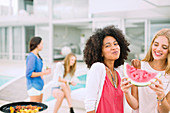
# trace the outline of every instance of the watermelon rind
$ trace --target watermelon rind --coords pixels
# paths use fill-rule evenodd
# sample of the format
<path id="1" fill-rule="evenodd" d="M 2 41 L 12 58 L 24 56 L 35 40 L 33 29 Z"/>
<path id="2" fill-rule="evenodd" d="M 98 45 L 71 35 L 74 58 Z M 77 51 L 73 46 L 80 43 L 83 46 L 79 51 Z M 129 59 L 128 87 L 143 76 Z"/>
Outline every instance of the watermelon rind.
<path id="1" fill-rule="evenodd" d="M 155 82 L 157 80 L 155 79 L 151 79 L 150 81 L 146 82 L 137 82 L 133 80 L 129 77 L 128 76 L 127 72 L 126 71 L 126 65 L 129 63 L 124 63 L 124 74 L 128 79 L 129 80 L 132 82 L 130 83 L 136 86 L 141 87 L 147 86 L 152 84 L 151 83 L 151 82 Z M 161 73 L 157 73 L 156 77 L 159 78 L 160 78 L 162 74 Z"/>

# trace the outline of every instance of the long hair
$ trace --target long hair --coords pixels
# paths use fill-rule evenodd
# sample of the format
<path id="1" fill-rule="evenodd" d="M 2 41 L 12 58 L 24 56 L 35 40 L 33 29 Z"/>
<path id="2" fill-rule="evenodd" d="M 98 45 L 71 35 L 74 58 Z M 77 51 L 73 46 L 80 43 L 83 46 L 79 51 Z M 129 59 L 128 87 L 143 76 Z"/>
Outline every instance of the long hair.
<path id="1" fill-rule="evenodd" d="M 152 55 L 152 46 L 156 38 L 160 36 L 165 36 L 168 40 L 168 46 L 169 44 L 168 51 L 168 55 L 166 60 L 167 66 L 165 69 L 165 73 L 168 74 L 170 74 L 170 29 L 166 28 L 164 29 L 163 29 L 157 32 L 153 39 L 152 40 L 151 44 L 147 53 L 145 57 L 142 61 L 150 62 L 154 60 L 153 56 Z"/>
<path id="2" fill-rule="evenodd" d="M 37 48 L 37 46 L 41 43 L 42 39 L 41 37 L 32 37 L 29 43 L 29 48 L 30 52 Z M 40 55 L 38 53 L 39 58 L 42 59 Z"/>
<path id="3" fill-rule="evenodd" d="M 64 78 L 69 72 L 71 76 L 73 76 L 75 72 L 76 68 L 76 60 L 75 62 L 72 67 L 71 65 L 70 67 L 70 59 L 73 55 L 76 59 L 76 56 L 72 53 L 71 53 L 67 55 L 64 60 L 64 70 L 65 68 L 64 73 Z"/>

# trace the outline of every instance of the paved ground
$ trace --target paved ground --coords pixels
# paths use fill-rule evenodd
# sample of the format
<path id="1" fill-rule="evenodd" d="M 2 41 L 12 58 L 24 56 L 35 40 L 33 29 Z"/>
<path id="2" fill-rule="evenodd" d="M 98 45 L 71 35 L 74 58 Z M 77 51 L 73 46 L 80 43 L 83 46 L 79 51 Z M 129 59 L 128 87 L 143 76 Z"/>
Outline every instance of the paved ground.
<path id="1" fill-rule="evenodd" d="M 23 63 L 15 63 L 17 64 L 9 63 L 0 63 L 0 75 L 12 76 L 16 77 L 16 80 L 14 80 L 2 87 L 0 87 L 0 106 L 13 102 L 22 101 L 29 101 L 29 100 L 26 89 L 26 85 L 25 70 L 25 64 Z M 52 73 L 50 75 L 46 76 L 44 76 L 44 81 L 46 85 L 46 94 L 44 94 L 44 103 L 48 105 L 49 106 L 47 110 L 42 112 L 43 113 L 53 113 L 53 109 L 55 104 L 55 100 L 49 101 L 50 102 L 45 102 L 45 101 L 51 94 L 51 88 L 47 84 L 52 80 L 53 70 Z M 83 105 L 78 103 L 80 102 L 77 102 L 73 101 L 75 107 L 74 108 L 75 112 L 78 113 L 85 113 L 85 111 L 84 106 L 80 106 Z M 59 113 L 69 113 L 69 109 L 66 100 L 64 100 L 62 105 L 58 112 Z M 78 63 L 78 68 L 84 68 L 84 63 Z M 53 64 L 52 68 L 54 66 Z"/>
<path id="2" fill-rule="evenodd" d="M 12 84 L 5 87 L 1 90 L 0 91 L 0 100 L 11 101 L 22 101 L 28 98 L 28 96 L 26 90 L 26 81 L 25 77 L 22 77 L 20 78 L 14 82 Z"/>
<path id="3" fill-rule="evenodd" d="M 0 63 L 0 75 L 12 76 L 16 76 L 17 80 L 11 81 L 13 82 L 8 84 L 4 87 L 0 87 L 0 106 L 1 106 L 8 103 L 16 101 L 29 101 L 29 99 L 26 91 L 26 87 L 25 70 L 25 64 L 23 63 L 13 63 L 9 64 L 5 63 Z M 40 112 L 43 113 L 53 113 L 53 111 L 56 100 L 54 99 L 51 101 L 47 102 L 45 101 L 51 94 L 50 82 L 52 78 L 53 72 L 51 75 L 45 76 L 44 77 L 45 84 L 46 84 L 45 88 L 46 90 L 44 95 L 43 102 L 48 105 L 48 109 L 46 111 Z M 73 96 L 73 105 L 75 112 L 76 113 L 85 113 L 84 104 L 82 100 L 77 100 L 78 96 L 79 98 L 81 97 L 82 99 L 81 93 L 82 95 L 82 91 L 78 90 L 80 91 L 75 92 L 73 91 L 74 98 Z M 58 112 L 59 113 L 69 113 L 69 110 L 66 99 L 64 99 L 64 100 L 61 107 Z M 78 73 L 82 73 L 83 72 L 84 68 L 86 68 L 85 64 L 81 62 L 80 64 L 79 62 L 77 66 L 79 71 Z M 131 113 L 129 108 L 126 103 L 125 108 L 125 113 Z M 83 70 L 81 70 L 82 68 Z"/>
<path id="4" fill-rule="evenodd" d="M 21 76 L 21 77 L 13 82 L 2 89 L 0 91 L 0 100 L 11 101 L 23 101 L 27 99 L 28 98 L 27 91 L 26 82 L 26 78 L 25 76 Z M 51 75 L 44 77 L 45 78 L 44 81 L 46 85 L 50 80 L 51 82 L 52 77 L 52 73 Z"/>

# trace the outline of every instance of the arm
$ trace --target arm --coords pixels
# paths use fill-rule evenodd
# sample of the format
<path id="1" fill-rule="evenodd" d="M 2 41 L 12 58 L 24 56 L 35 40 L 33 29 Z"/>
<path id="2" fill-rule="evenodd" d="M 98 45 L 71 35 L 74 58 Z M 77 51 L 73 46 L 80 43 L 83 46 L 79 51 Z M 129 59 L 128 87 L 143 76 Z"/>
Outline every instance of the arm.
<path id="1" fill-rule="evenodd" d="M 72 81 L 65 80 L 63 77 L 64 73 L 64 67 L 62 63 L 60 62 L 59 61 L 56 65 L 56 67 L 54 71 L 53 81 L 54 79 L 55 82 L 59 81 L 57 82 L 62 82 L 66 84 L 70 84 L 74 86 L 76 85 L 76 83 Z"/>
<path id="2" fill-rule="evenodd" d="M 41 72 L 32 72 L 32 73 L 31 77 L 36 77 L 46 75 L 50 73 L 52 71 L 49 69 L 47 70 L 45 70 Z"/>
<path id="3" fill-rule="evenodd" d="M 62 78 L 61 77 L 60 75 L 58 79 L 59 82 L 63 82 L 63 83 L 67 84 L 68 81 Z"/>
<path id="4" fill-rule="evenodd" d="M 129 100 L 131 104 L 130 106 L 135 110 L 138 108 L 139 108 L 139 104 L 138 95 L 138 87 L 137 87 L 133 85 L 131 91 L 131 95 L 132 93 L 133 98 L 130 99 L 132 100 Z M 134 59 L 131 61 L 131 65 L 138 69 L 141 69 L 141 64 L 140 60 L 136 59 Z M 134 103 L 135 103 L 135 104 L 134 105 Z"/>
<path id="5" fill-rule="evenodd" d="M 58 81 L 61 82 L 62 82 L 69 85 L 75 86 L 77 83 L 73 81 L 69 81 L 64 79 L 59 76 Z"/>
<path id="6" fill-rule="evenodd" d="M 131 91 L 131 93 L 133 97 L 130 98 L 132 99 L 128 101 L 132 104 L 130 105 L 135 111 L 138 107 L 139 109 L 139 105 L 138 94 L 138 87 L 137 87 L 133 85 Z M 138 69 L 141 69 L 141 64 L 140 60 L 136 59 L 134 59 L 131 61 L 131 65 Z"/>
<path id="7" fill-rule="evenodd" d="M 67 83 L 67 81 L 63 79 L 64 73 L 64 67 L 62 63 L 61 62 L 57 62 L 59 63 L 56 63 L 56 66 L 54 71 L 53 80 L 55 82 L 62 82 Z"/>
<path id="8" fill-rule="evenodd" d="M 133 95 L 133 101 L 135 102 L 132 103 L 133 107 L 132 108 L 136 110 L 138 108 L 139 108 L 138 95 L 138 87 L 137 87 L 133 85 L 131 91 L 132 97 Z M 134 105 L 134 103 L 135 103 L 135 104 Z"/>
<path id="9" fill-rule="evenodd" d="M 31 56 L 28 56 L 26 63 L 26 76 L 29 77 L 37 77 L 49 74 L 51 71 L 51 69 L 48 69 L 42 72 L 35 72 L 35 67 L 36 67 L 35 63 L 36 61 L 36 57 L 29 55 Z"/>
<path id="10" fill-rule="evenodd" d="M 31 56 L 28 56 L 26 63 L 26 76 L 29 77 L 36 77 L 44 75 L 44 73 L 42 72 L 35 72 L 35 66 L 36 68 L 35 62 L 36 64 L 36 58 L 34 56 L 30 55 Z"/>
<path id="11" fill-rule="evenodd" d="M 129 78 L 125 77 L 121 80 L 121 88 L 125 95 L 125 97 L 127 101 L 127 102 L 131 108 L 135 110 L 139 107 L 138 96 L 138 87 L 135 86 L 131 84 L 129 80 L 127 81 L 123 81 Z M 138 69 L 142 68 L 141 67 L 141 63 L 140 60 L 136 59 L 134 59 L 131 61 L 131 65 Z M 131 92 L 130 94 L 129 89 L 131 86 Z"/>
<path id="12" fill-rule="evenodd" d="M 148 86 L 156 93 L 158 102 L 158 111 L 161 113 L 169 113 L 170 109 L 170 93 L 169 91 L 167 95 L 165 95 L 163 87 L 163 85 L 162 81 L 158 78 L 156 78 L 159 83 L 155 82 L 153 82 L 151 83 L 155 85 L 153 86 Z"/>
<path id="13" fill-rule="evenodd" d="M 137 91 L 138 93 L 137 89 L 138 90 L 136 86 L 132 86 L 131 93 L 129 92 L 130 93 L 125 93 L 125 95 L 127 102 L 131 108 L 135 110 L 139 107 L 138 98 L 135 97 L 138 97 L 137 94 L 138 96 Z"/>
<path id="14" fill-rule="evenodd" d="M 99 85 L 101 81 L 102 74 L 104 74 L 103 70 L 105 70 L 104 64 L 103 66 L 101 63 L 95 63 L 95 65 L 94 63 L 87 74 L 86 89 L 85 105 L 86 111 L 89 113 L 95 113 L 95 109 L 97 106 L 96 104 L 99 97 L 99 91 L 100 87 L 99 86 L 101 85 Z"/>
<path id="15" fill-rule="evenodd" d="M 27 78 L 31 77 L 31 76 L 35 69 L 35 59 L 36 61 L 35 57 L 30 55 L 30 56 L 27 57 L 26 64 L 26 76 Z"/>
<path id="16" fill-rule="evenodd" d="M 170 91 L 165 97 L 161 103 L 161 105 L 158 104 L 158 109 L 160 113 L 169 113 L 170 109 Z"/>
<path id="17" fill-rule="evenodd" d="M 132 85 L 130 82 L 130 80 L 124 81 L 128 78 L 127 77 L 123 77 L 125 78 L 122 78 L 121 83 L 121 85 L 120 85 L 123 92 L 124 92 L 126 100 L 127 100 L 127 102 L 131 108 L 135 110 L 139 107 L 138 98 L 138 88 L 137 87 Z M 129 89 L 131 86 L 131 94 L 129 90 Z"/>

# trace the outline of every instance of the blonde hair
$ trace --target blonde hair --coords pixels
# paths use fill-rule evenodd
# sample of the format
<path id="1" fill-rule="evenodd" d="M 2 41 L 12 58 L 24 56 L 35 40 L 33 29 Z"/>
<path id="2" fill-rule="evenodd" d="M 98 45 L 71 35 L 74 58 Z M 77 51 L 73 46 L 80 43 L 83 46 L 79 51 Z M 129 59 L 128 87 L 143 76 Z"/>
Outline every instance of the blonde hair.
<path id="1" fill-rule="evenodd" d="M 165 36 L 168 40 L 168 46 L 169 44 L 168 49 L 168 55 L 166 61 L 167 65 L 165 69 L 165 73 L 168 74 L 170 74 L 170 29 L 166 28 L 164 29 L 163 29 L 157 32 L 153 39 L 152 40 L 151 44 L 147 53 L 145 57 L 142 61 L 150 62 L 154 60 L 153 56 L 152 55 L 152 46 L 156 38 L 160 36 Z"/>
<path id="2" fill-rule="evenodd" d="M 72 53 L 71 53 L 67 55 L 64 60 L 64 70 L 65 68 L 64 73 L 64 78 L 69 72 L 71 76 L 73 76 L 75 72 L 76 68 L 76 61 L 75 59 L 75 64 L 74 62 L 73 66 L 70 66 L 70 59 L 73 55 L 75 58 L 77 57 Z"/>

